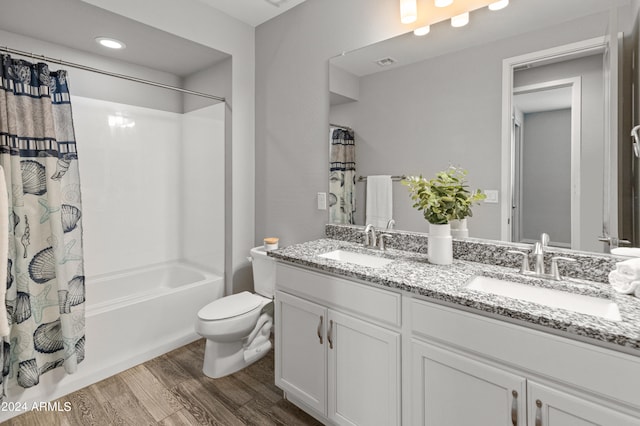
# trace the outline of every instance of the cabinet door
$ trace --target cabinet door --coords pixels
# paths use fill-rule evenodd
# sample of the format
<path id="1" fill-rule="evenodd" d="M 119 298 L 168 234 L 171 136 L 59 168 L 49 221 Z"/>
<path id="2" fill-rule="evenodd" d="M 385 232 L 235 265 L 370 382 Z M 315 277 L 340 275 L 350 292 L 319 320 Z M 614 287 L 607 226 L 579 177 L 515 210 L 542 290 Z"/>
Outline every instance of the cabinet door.
<path id="1" fill-rule="evenodd" d="M 640 419 L 626 415 L 612 409 L 550 387 L 530 381 L 528 382 L 529 420 L 529 426 L 591 426 L 595 425 L 604 426 L 640 426 Z"/>
<path id="2" fill-rule="evenodd" d="M 338 425 L 392 426 L 400 424 L 400 334 L 329 309 L 329 320 L 327 332 L 328 356 L 329 408 L 329 418 Z"/>
<path id="3" fill-rule="evenodd" d="M 509 426 L 526 424 L 526 382 L 525 378 L 478 361 L 414 339 L 411 345 L 413 354 L 412 379 L 412 424 L 417 425 L 442 426 L 464 426 L 468 425 L 489 426 Z"/>
<path id="4" fill-rule="evenodd" d="M 327 318 L 327 308 L 282 292 L 276 292 L 275 301 L 275 383 L 283 390 L 293 395 L 299 400 L 320 413 L 326 415 L 327 375 L 326 364 L 327 366 L 325 339 L 326 339 L 325 326 Z"/>

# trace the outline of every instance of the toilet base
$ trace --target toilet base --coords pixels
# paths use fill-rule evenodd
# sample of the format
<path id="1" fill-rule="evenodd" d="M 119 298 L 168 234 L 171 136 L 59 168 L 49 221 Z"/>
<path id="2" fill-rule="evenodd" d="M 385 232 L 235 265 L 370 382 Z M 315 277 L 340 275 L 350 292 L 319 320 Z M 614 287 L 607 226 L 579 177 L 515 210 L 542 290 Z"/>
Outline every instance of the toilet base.
<path id="1" fill-rule="evenodd" d="M 257 345 L 246 348 L 242 341 L 236 342 L 217 342 L 207 339 L 206 343 L 203 367 L 203 373 L 207 376 L 213 378 L 220 378 L 236 372 L 255 362 L 265 356 L 271 348 L 271 342 L 267 339 Z"/>

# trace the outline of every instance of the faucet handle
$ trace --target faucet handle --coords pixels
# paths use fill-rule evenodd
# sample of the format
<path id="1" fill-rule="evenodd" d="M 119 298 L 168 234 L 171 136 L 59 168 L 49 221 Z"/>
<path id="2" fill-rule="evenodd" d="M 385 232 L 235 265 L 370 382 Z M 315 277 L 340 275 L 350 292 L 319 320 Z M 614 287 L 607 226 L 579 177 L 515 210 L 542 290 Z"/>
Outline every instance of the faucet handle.
<path id="1" fill-rule="evenodd" d="M 367 230 L 363 231 L 359 232 L 362 234 L 363 234 L 363 245 L 364 247 L 368 247 L 370 244 L 369 231 Z"/>
<path id="2" fill-rule="evenodd" d="M 386 246 L 385 241 L 387 238 L 391 237 L 391 234 L 386 233 L 382 233 L 378 235 L 378 244 L 379 248 L 381 251 L 385 251 L 386 250 Z"/>
<path id="3" fill-rule="evenodd" d="M 542 233 L 540 237 L 540 240 L 542 247 L 543 248 L 548 246 L 550 239 L 549 235 L 546 233 Z"/>
<path id="4" fill-rule="evenodd" d="M 551 274 L 553 280 L 560 281 L 563 279 L 560 275 L 558 267 L 558 261 L 572 262 L 573 263 L 578 261 L 574 258 L 570 258 L 561 256 L 554 256 L 551 260 L 551 270 L 550 274 Z"/>
<path id="5" fill-rule="evenodd" d="M 530 271 L 528 259 L 528 254 L 525 252 L 514 250 L 508 250 L 507 253 L 514 254 L 522 255 L 522 262 L 520 270 L 520 273 L 524 273 Z"/>

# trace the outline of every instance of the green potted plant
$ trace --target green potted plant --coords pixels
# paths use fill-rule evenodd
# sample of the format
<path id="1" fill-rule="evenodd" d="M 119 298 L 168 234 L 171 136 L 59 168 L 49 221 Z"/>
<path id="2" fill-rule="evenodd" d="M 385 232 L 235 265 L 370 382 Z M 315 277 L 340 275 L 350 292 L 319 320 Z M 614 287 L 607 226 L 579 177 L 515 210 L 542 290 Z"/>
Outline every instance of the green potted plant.
<path id="1" fill-rule="evenodd" d="M 469 191 L 466 182 L 467 171 L 450 165 L 448 169 L 437 173 L 434 179 L 427 179 L 421 176 L 410 176 L 403 180 L 402 184 L 408 187 L 411 198 L 414 202 L 413 207 L 423 212 L 424 217 L 429 223 L 429 236 L 428 245 L 430 263 L 450 264 L 452 260 L 451 235 L 451 221 L 462 221 L 462 233 L 456 236 L 468 236 L 466 229 L 466 218 L 472 215 L 471 207 L 487 197 L 480 190 Z"/>

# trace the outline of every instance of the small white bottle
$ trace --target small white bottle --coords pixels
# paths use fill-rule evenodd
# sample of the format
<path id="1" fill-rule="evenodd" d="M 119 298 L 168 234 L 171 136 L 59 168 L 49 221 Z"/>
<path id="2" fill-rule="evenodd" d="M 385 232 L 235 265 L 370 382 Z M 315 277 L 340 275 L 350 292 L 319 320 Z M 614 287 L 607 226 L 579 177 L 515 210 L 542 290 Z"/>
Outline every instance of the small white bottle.
<path id="1" fill-rule="evenodd" d="M 278 249 L 279 243 L 279 238 L 275 237 L 266 237 L 268 238 L 264 238 L 263 243 L 264 241 L 264 247 L 266 251 L 274 250 Z"/>

